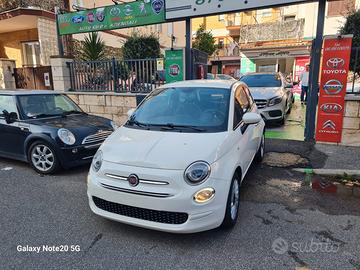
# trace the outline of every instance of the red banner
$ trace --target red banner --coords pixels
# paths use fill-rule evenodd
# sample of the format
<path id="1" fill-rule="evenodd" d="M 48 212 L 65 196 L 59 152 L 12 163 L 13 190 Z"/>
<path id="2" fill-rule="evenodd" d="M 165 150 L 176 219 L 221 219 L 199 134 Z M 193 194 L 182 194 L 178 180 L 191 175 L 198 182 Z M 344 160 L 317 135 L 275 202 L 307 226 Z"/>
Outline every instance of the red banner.
<path id="1" fill-rule="evenodd" d="M 320 92 L 318 108 L 317 126 L 316 141 L 340 143 L 341 142 L 343 121 L 347 79 L 349 70 L 352 41 L 352 37 L 345 36 L 341 38 L 333 37 L 325 37 L 324 43 L 322 67 L 321 70 L 321 75 Z"/>
<path id="2" fill-rule="evenodd" d="M 300 76 L 305 70 L 305 66 L 310 63 L 310 58 L 309 56 L 306 56 L 302 57 L 297 57 L 295 60 L 295 71 L 293 75 L 294 78 L 293 79 L 294 82 L 298 82 L 300 80 Z M 300 84 L 297 85 L 293 87 L 293 92 L 299 95 L 300 97 L 301 92 L 301 88 Z"/>

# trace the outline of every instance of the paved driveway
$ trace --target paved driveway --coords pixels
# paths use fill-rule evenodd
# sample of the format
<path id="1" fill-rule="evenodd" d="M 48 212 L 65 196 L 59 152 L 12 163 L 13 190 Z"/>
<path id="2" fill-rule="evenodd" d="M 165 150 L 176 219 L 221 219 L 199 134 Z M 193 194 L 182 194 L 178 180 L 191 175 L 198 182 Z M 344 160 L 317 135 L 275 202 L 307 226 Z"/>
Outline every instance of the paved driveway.
<path id="1" fill-rule="evenodd" d="M 353 197 L 343 197 L 315 192 L 309 187 L 301 185 L 304 177 L 300 174 L 295 174 L 289 169 L 280 169 L 262 165 L 252 168 L 247 177 L 241 191 L 242 199 L 239 222 L 233 230 L 227 231 L 217 230 L 191 235 L 175 235 L 137 228 L 106 220 L 91 213 L 88 206 L 86 194 L 86 167 L 73 170 L 54 176 L 40 177 L 25 164 L 0 158 L 0 177 L 1 181 L 0 200 L 1 215 L 0 252 L 2 269 L 295 269 L 300 266 L 304 269 L 360 269 L 360 199 Z M 24 248 L 44 245 L 50 250 L 55 246 L 68 246 L 69 252 L 45 251 L 37 252 L 17 251 L 19 247 Z"/>

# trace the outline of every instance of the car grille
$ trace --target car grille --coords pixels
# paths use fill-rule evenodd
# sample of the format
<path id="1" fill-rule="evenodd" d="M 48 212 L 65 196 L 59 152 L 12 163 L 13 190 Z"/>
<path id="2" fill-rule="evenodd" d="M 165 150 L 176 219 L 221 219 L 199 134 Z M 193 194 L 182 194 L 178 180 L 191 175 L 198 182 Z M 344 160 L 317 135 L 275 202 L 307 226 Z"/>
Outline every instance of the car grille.
<path id="1" fill-rule="evenodd" d="M 105 211 L 125 216 L 144 220 L 161 223 L 170 224 L 182 224 L 186 222 L 188 218 L 188 214 L 175 212 L 160 211 L 142 208 L 125 205 L 120 204 L 104 200 L 97 197 L 93 197 L 93 201 L 97 207 Z"/>
<path id="2" fill-rule="evenodd" d="M 267 100 L 255 100 L 255 102 L 259 110 L 260 109 L 265 108 L 267 105 Z"/>
<path id="3" fill-rule="evenodd" d="M 103 131 L 99 132 L 95 133 L 97 134 L 93 134 L 88 136 L 83 140 L 82 144 L 90 144 L 103 142 L 108 136 L 112 134 L 113 131 Z"/>

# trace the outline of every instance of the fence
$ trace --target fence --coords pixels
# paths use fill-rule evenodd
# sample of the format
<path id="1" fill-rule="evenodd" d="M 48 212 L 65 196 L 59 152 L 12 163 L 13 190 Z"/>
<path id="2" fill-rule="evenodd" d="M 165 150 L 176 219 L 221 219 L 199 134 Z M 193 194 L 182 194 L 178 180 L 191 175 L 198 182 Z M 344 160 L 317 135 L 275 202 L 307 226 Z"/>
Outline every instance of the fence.
<path id="1" fill-rule="evenodd" d="M 347 93 L 360 94 L 360 47 L 355 47 L 352 49 L 351 60 L 351 64 L 350 62 L 351 67 L 350 69 L 352 70 L 349 74 L 348 82 L 347 87 Z"/>
<path id="2" fill-rule="evenodd" d="M 75 91 L 111 92 L 120 92 L 147 93 L 164 84 L 164 71 L 157 71 L 157 59 L 125 60 L 119 60 L 113 59 L 111 60 L 101 61 L 79 62 L 76 61 L 69 64 L 70 73 L 71 89 Z"/>

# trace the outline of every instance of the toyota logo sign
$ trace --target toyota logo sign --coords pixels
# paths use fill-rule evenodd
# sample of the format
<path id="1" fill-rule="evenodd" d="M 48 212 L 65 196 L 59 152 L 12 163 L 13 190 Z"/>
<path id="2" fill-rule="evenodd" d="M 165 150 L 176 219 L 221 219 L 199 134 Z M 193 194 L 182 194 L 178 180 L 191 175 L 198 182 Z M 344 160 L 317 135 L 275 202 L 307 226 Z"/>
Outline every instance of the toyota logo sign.
<path id="1" fill-rule="evenodd" d="M 343 85 L 340 81 L 336 80 L 330 80 L 325 84 L 323 88 L 326 93 L 326 94 L 331 95 L 335 95 L 340 93 L 343 89 Z"/>
<path id="2" fill-rule="evenodd" d="M 328 68 L 334 68 L 332 69 L 341 68 L 345 65 L 345 60 L 341 58 L 330 58 L 327 62 L 327 64 Z"/>

